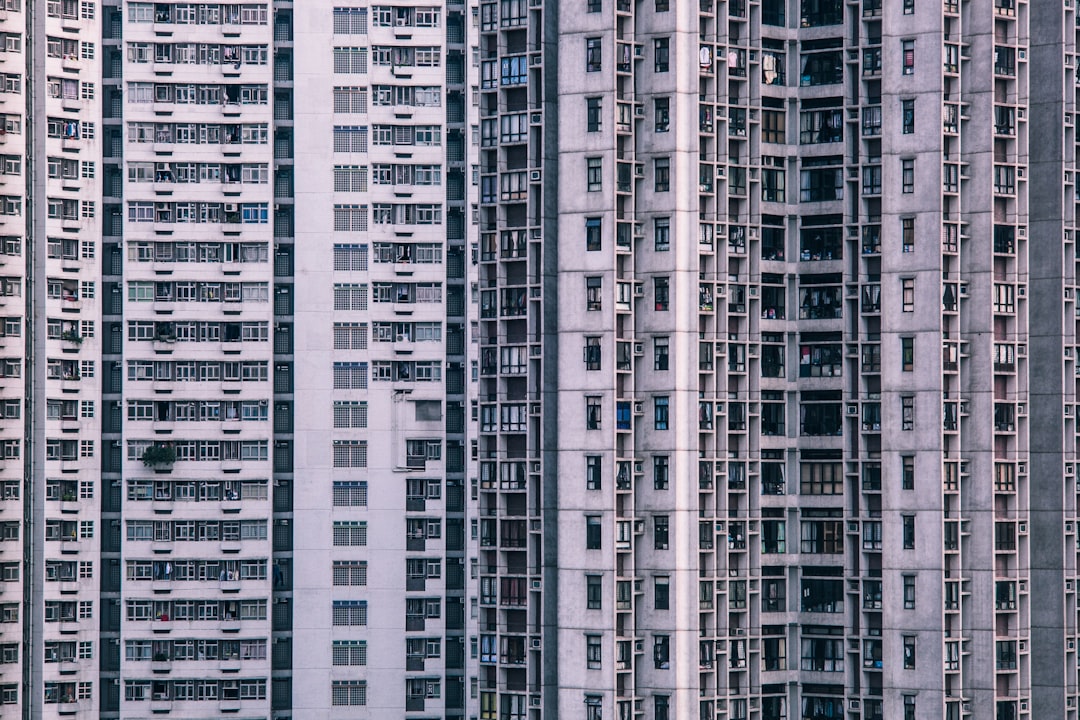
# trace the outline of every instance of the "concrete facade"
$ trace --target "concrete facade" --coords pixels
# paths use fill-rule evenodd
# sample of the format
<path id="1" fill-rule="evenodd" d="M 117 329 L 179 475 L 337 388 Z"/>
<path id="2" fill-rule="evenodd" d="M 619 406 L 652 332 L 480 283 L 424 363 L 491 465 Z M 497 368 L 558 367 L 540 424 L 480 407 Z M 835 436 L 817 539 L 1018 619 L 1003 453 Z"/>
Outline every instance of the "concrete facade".
<path id="1" fill-rule="evenodd" d="M 24 716 L 258 718 L 859 720 L 1076 717 L 1077 609 L 1075 113 L 1077 13 L 1073 5 L 859 0 L 490 0 L 434 4 L 267 0 L 238 3 L 0 0 L 0 300 L 4 354 L 0 358 L 0 704 Z"/>

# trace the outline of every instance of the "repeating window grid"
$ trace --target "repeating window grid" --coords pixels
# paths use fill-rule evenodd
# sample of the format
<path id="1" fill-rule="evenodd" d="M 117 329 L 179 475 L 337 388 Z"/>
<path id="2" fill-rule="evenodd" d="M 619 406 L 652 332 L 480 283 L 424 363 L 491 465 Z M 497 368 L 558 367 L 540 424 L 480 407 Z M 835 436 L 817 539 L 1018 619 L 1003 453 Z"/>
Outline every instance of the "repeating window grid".
<path id="1" fill-rule="evenodd" d="M 335 561 L 332 566 L 332 578 L 334 586 L 366 586 L 367 582 L 367 563 L 363 561 Z"/>
<path id="2" fill-rule="evenodd" d="M 359 547 L 366 546 L 367 542 L 367 523 L 358 521 L 335 521 L 333 525 L 333 545 L 339 547 Z"/>
<path id="3" fill-rule="evenodd" d="M 364 205 L 346 205 L 340 204 L 334 206 L 334 231 L 341 232 L 365 232 L 368 228 L 368 208 Z"/>
<path id="4" fill-rule="evenodd" d="M 332 706 L 362 706 L 366 705 L 366 682 L 355 680 L 332 681 Z"/>
<path id="5" fill-rule="evenodd" d="M 368 266 L 369 254 L 367 245 L 361 244 L 350 245 L 344 244 L 334 244 L 334 271 L 368 271 Z"/>
<path id="6" fill-rule="evenodd" d="M 365 666 L 367 659 L 367 650 L 365 641 L 334 641 L 332 649 L 333 666 Z"/>
<path id="7" fill-rule="evenodd" d="M 367 113 L 368 93 L 366 88 L 354 87 L 335 87 L 333 93 L 334 113 Z"/>
<path id="8" fill-rule="evenodd" d="M 368 136 L 368 131 L 366 127 L 360 126 L 335 126 L 333 133 L 333 152 L 367 152 Z M 412 128 L 408 128 L 411 133 Z M 411 139 L 408 144 L 412 144 Z"/>
<path id="9" fill-rule="evenodd" d="M 333 505 L 336 507 L 367 507 L 367 483 L 363 481 L 353 481 L 351 482 L 335 482 L 333 485 Z"/>
<path id="10" fill-rule="evenodd" d="M 333 373 L 334 389 L 367 389 L 368 385 L 368 368 L 367 363 L 335 363 L 333 367 Z"/>
<path id="11" fill-rule="evenodd" d="M 368 329 L 366 324 L 362 323 L 335 323 L 334 328 L 334 350 L 365 349 L 368 347 Z"/>
<path id="12" fill-rule="evenodd" d="M 337 468 L 360 468 L 367 467 L 367 441 L 343 440 L 334 440 L 333 445 L 333 466 Z"/>
<path id="13" fill-rule="evenodd" d="M 332 621 L 334 626 L 343 627 L 358 627 L 367 625 L 367 603 L 363 601 L 334 601 L 332 608 Z"/>
<path id="14" fill-rule="evenodd" d="M 368 289 L 367 285 L 361 284 L 335 284 L 334 289 L 334 310 L 359 310 L 363 311 L 368 309 Z"/>
<path id="15" fill-rule="evenodd" d="M 356 401 L 334 401 L 334 428 L 366 428 L 368 420 L 367 415 L 367 403 Z"/>
<path id="16" fill-rule="evenodd" d="M 333 33 L 341 35 L 367 34 L 368 22 L 368 13 L 367 8 L 340 8 L 334 8 L 333 15 Z"/>
<path id="17" fill-rule="evenodd" d="M 338 165 L 334 167 L 334 192 L 366 192 L 368 184 L 368 171 L 367 167 Z"/>
<path id="18" fill-rule="evenodd" d="M 367 70 L 368 54 L 367 48 L 353 47 L 333 47 L 333 63 L 334 73 L 343 74 L 366 74 Z"/>

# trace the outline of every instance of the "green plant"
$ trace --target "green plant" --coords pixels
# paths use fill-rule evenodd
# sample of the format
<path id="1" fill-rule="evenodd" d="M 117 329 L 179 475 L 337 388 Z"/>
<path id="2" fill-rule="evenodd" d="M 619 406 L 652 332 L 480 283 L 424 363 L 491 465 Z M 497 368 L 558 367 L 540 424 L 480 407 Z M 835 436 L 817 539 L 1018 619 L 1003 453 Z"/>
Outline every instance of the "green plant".
<path id="1" fill-rule="evenodd" d="M 142 460 L 145 466 L 170 465 L 174 463 L 176 459 L 176 451 L 171 445 L 155 444 L 147 447 L 142 456 Z"/>
<path id="2" fill-rule="evenodd" d="M 73 331 L 66 331 L 61 334 L 61 340 L 69 341 L 80 345 L 83 339 L 77 332 Z"/>

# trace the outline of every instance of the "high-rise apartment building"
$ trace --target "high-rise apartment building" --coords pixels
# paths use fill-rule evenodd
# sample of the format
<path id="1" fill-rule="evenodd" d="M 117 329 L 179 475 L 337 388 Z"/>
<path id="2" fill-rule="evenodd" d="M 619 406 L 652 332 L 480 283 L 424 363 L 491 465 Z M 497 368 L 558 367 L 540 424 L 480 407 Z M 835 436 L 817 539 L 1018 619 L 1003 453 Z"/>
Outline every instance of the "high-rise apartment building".
<path id="1" fill-rule="evenodd" d="M 480 3 L 479 494 L 479 712 L 481 717 L 750 718 L 1016 718 L 1075 715 L 1075 537 L 1073 337 L 1074 9 L 1014 2 L 674 1 L 589 1 Z"/>
<path id="2" fill-rule="evenodd" d="M 36 717 L 481 720 L 855 720 L 1076 718 L 1078 697 L 1077 352 L 1076 7 L 1011 0 L 582 0 L 144 2 L 131 0 L 0 0 L 0 664 L 2 712 Z"/>

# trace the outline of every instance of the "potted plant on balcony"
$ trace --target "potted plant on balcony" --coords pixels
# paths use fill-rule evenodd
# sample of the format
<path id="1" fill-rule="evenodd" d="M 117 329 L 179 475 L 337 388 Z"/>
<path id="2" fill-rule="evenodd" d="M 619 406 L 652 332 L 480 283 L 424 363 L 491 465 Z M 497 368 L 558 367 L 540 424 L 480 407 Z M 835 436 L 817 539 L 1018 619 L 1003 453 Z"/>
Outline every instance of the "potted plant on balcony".
<path id="1" fill-rule="evenodd" d="M 72 330 L 69 330 L 62 332 L 60 338 L 65 341 L 71 342 L 76 344 L 80 344 L 84 340 L 76 331 Z"/>
<path id="2" fill-rule="evenodd" d="M 174 448 L 171 444 L 159 444 L 155 443 L 145 449 L 142 458 L 144 466 L 158 468 L 171 466 L 176 460 L 176 452 Z"/>

